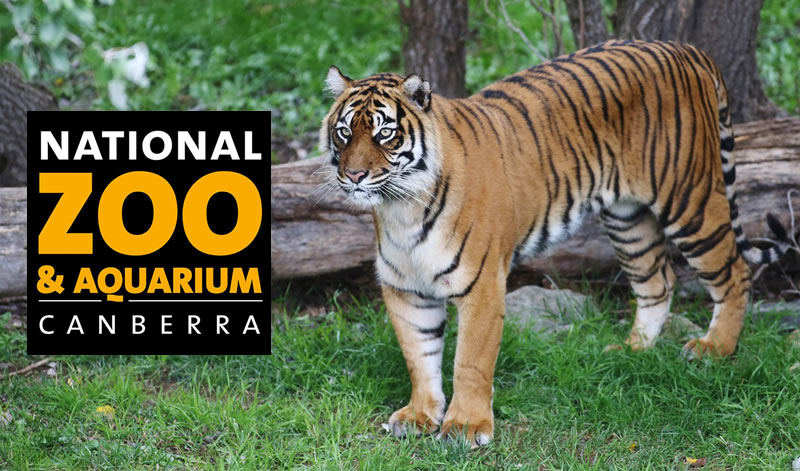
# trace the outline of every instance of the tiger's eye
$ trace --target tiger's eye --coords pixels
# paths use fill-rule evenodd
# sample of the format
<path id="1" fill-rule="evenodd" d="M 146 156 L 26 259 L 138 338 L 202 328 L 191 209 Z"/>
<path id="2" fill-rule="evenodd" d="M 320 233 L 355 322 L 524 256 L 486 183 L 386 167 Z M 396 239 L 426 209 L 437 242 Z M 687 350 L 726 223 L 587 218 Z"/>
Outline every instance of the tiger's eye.
<path id="1" fill-rule="evenodd" d="M 385 138 L 387 138 L 391 136 L 394 132 L 392 129 L 388 128 L 385 128 L 380 131 L 380 135 Z"/>
<path id="2" fill-rule="evenodd" d="M 349 137 L 351 134 L 351 130 L 347 128 L 340 128 L 340 132 L 342 136 L 347 137 Z"/>

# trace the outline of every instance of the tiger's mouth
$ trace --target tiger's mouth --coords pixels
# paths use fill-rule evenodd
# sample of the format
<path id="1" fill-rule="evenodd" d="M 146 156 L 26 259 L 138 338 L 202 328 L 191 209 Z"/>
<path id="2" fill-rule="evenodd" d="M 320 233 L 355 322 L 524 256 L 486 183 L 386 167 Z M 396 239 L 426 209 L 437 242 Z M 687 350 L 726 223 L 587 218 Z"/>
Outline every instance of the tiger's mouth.
<path id="1" fill-rule="evenodd" d="M 401 172 L 392 172 L 384 178 L 380 178 L 376 181 L 365 181 L 358 184 L 338 179 L 338 184 L 347 196 L 347 200 L 362 208 L 370 208 L 382 204 L 401 202 L 412 204 L 424 204 L 424 196 L 430 193 L 431 182 L 424 177 L 430 176 L 411 172 Z"/>
<path id="2" fill-rule="evenodd" d="M 384 199 L 379 187 L 371 189 L 359 187 L 352 187 L 348 188 L 343 188 L 343 189 L 347 196 L 348 201 L 349 201 L 358 207 L 366 209 L 376 206 L 382 203 Z"/>

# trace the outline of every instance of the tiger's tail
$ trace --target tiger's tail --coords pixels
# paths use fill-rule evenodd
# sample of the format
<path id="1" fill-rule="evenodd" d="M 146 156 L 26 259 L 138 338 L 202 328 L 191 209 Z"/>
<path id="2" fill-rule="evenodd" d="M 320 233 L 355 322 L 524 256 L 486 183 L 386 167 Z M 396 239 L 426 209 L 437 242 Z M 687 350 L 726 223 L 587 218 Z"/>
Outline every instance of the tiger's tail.
<path id="1" fill-rule="evenodd" d="M 716 70 L 715 79 L 719 105 L 718 109 L 720 126 L 721 154 L 723 176 L 730 208 L 731 225 L 735 235 L 737 247 L 745 260 L 752 264 L 767 264 L 778 260 L 790 247 L 790 241 L 787 231 L 772 213 L 767 214 L 767 224 L 777 239 L 777 243 L 767 248 L 760 248 L 753 246 L 744 233 L 738 217 L 738 209 L 736 203 L 736 192 L 735 181 L 736 175 L 734 149 L 735 144 L 731 116 L 729 111 L 727 89 L 720 73 Z"/>

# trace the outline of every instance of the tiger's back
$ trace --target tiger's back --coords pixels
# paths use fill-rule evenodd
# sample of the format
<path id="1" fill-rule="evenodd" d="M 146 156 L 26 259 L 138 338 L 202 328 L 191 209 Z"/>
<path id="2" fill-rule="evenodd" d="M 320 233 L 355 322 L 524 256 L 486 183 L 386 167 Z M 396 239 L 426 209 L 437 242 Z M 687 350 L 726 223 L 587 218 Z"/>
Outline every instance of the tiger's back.
<path id="1" fill-rule="evenodd" d="M 736 218 L 733 140 L 725 84 L 710 57 L 692 46 L 661 42 L 623 41 L 600 44 L 525 70 L 493 84 L 468 99 L 449 99 L 430 94 L 430 87 L 415 74 L 405 78 L 385 73 L 354 82 L 332 69 L 327 83 L 339 96 L 323 124 L 320 146 L 330 154 L 338 182 L 354 201 L 373 208 L 378 246 L 377 268 L 388 310 L 411 373 L 412 395 L 409 405 L 393 414 L 390 423 L 399 435 L 404 423 L 463 430 L 479 445 L 492 436 L 491 384 L 504 315 L 505 280 L 515 260 L 538 254 L 574 233 L 588 214 L 599 214 L 637 298 L 637 314 L 626 343 L 636 350 L 651 347 L 668 315 L 675 278 L 666 256 L 667 239 L 679 246 L 716 303 L 708 334 L 686 345 L 693 354 L 729 355 L 736 347 L 750 288 L 750 272 L 741 255 L 756 264 L 776 260 L 783 248 L 756 249 L 749 244 Z M 446 414 L 441 384 L 441 355 L 447 299 L 458 305 L 460 315 L 453 398 Z M 775 232 L 786 239 L 775 219 L 767 218 Z"/>
<path id="2" fill-rule="evenodd" d="M 523 71 L 493 84 L 467 100 L 448 100 L 435 110 L 449 129 L 442 135 L 450 141 L 446 146 L 468 155 L 497 155 L 501 166 L 516 200 L 524 203 L 517 206 L 516 248 L 519 256 L 535 255 L 574 232 L 584 216 L 620 201 L 636 201 L 652 207 L 666 226 L 686 211 L 688 203 L 705 193 L 725 191 L 720 155 L 720 129 L 727 146 L 732 148 L 732 135 L 727 109 L 727 95 L 719 71 L 704 53 L 688 45 L 627 41 L 601 44 Z M 675 193 L 688 192 L 686 204 L 675 201 Z M 474 160 L 463 163 L 478 169 L 481 163 Z M 732 155 L 728 164 L 733 169 Z"/>

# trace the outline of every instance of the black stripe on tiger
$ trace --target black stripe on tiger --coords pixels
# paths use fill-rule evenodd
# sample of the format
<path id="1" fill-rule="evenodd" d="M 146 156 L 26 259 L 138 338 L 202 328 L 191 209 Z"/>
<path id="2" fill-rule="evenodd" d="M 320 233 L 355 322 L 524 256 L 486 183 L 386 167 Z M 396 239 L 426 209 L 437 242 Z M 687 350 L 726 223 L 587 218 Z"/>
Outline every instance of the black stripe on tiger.
<path id="1" fill-rule="evenodd" d="M 399 277 L 403 278 L 403 273 L 390 261 L 388 259 L 383 253 L 382 249 L 378 243 L 378 251 L 380 259 Z"/>
<path id="2" fill-rule="evenodd" d="M 437 273 L 433 278 L 434 282 L 442 276 L 446 275 L 452 272 L 458 268 L 463 251 L 472 230 L 472 225 L 466 233 L 455 256 L 447 268 Z"/>
<path id="3" fill-rule="evenodd" d="M 445 301 L 447 298 L 442 298 L 427 294 L 415 289 L 405 288 L 401 287 L 388 283 L 384 279 L 381 284 L 394 290 L 399 292 L 413 295 L 422 300 L 427 301 Z"/>
<path id="4" fill-rule="evenodd" d="M 466 286 L 464 290 L 456 294 L 449 295 L 448 298 L 460 298 L 468 295 L 472 290 L 479 278 L 483 270 L 486 259 L 489 253 L 488 248 L 482 259 L 478 270 L 475 276 L 471 282 Z"/>
<path id="5" fill-rule="evenodd" d="M 436 309 L 440 309 L 444 308 L 444 304 L 431 303 L 425 304 L 411 303 L 411 304 L 415 309 L 426 310 Z"/>
<path id="6" fill-rule="evenodd" d="M 448 175 L 445 181 L 441 196 L 438 203 L 438 207 L 435 213 L 427 220 L 423 220 L 422 227 L 417 238 L 416 246 L 424 242 L 427 238 L 431 229 L 434 225 L 444 209 L 446 205 L 447 194 L 450 187 L 450 180 Z M 427 215 L 430 211 L 431 205 L 427 206 L 424 214 Z"/>
<path id="7" fill-rule="evenodd" d="M 438 338 L 443 337 L 446 325 L 446 318 L 437 326 L 431 328 L 427 328 L 417 327 L 417 331 L 421 334 L 426 335 L 431 335 L 432 338 Z"/>

